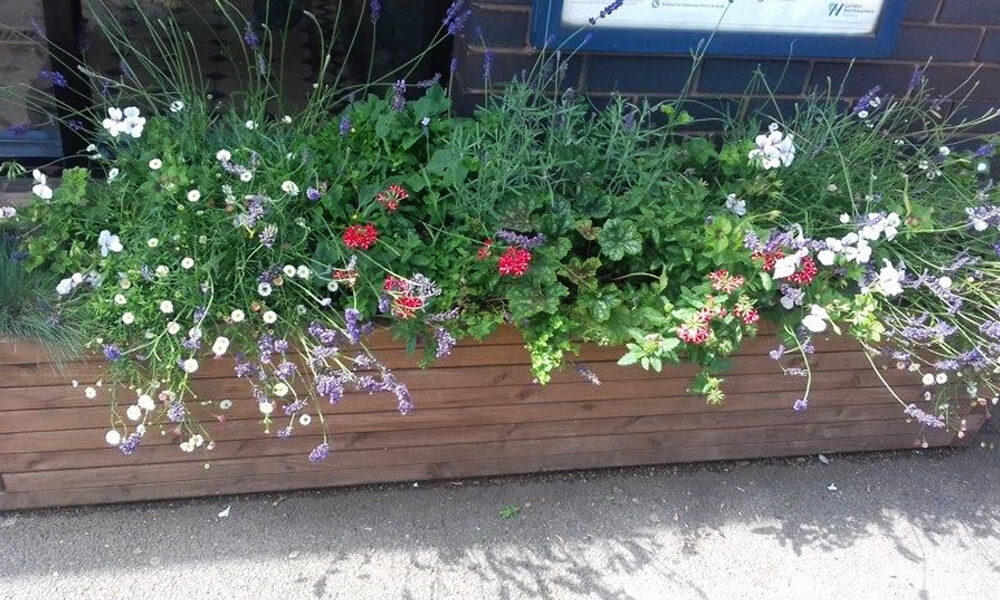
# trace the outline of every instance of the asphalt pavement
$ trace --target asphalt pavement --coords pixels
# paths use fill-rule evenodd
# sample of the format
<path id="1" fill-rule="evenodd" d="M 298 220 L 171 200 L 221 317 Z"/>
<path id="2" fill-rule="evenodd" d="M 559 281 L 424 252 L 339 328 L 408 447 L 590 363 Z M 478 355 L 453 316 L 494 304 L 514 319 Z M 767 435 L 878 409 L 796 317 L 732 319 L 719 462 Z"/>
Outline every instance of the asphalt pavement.
<path id="1" fill-rule="evenodd" d="M 1000 438 L 989 432 L 966 450 L 909 451 L 626 469 L 413 484 L 10 513 L 0 513 L 0 598 L 21 600 L 214 599 L 555 599 L 793 599 L 994 600 L 1000 595 Z"/>

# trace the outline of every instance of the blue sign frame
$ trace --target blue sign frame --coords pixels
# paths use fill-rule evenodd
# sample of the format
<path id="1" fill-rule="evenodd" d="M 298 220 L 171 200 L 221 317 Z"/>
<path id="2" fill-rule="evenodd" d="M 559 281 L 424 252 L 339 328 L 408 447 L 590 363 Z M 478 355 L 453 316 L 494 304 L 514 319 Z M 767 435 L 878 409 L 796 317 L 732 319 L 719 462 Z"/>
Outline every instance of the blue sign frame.
<path id="1" fill-rule="evenodd" d="M 705 53 L 712 55 L 767 57 L 840 58 L 880 58 L 888 56 L 892 49 L 906 8 L 907 0 L 885 0 L 873 35 L 863 36 L 802 35 L 745 33 L 739 32 L 587 27 L 584 35 L 571 36 L 579 31 L 578 26 L 563 27 L 561 23 L 563 0 L 533 0 L 532 44 L 537 50 L 545 46 L 551 49 L 563 45 L 585 51 L 612 53 L 639 53 L 654 54 L 675 53 L 688 54 L 712 37 Z"/>

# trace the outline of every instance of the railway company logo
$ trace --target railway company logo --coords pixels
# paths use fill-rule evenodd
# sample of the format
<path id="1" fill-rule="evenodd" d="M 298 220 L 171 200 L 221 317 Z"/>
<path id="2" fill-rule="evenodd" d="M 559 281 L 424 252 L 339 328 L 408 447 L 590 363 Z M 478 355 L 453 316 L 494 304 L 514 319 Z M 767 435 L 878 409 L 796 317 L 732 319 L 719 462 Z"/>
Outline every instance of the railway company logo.
<path id="1" fill-rule="evenodd" d="M 843 11 L 845 7 L 845 3 L 829 3 L 828 8 L 828 15 L 832 17 L 840 16 Z"/>

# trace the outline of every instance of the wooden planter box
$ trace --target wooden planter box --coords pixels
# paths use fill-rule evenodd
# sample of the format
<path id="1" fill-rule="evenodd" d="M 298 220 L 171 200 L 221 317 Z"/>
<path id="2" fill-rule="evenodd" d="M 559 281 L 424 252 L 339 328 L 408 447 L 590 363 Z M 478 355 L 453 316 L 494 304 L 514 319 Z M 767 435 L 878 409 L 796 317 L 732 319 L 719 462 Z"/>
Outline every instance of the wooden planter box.
<path id="1" fill-rule="evenodd" d="M 94 400 L 85 399 L 82 388 L 98 380 L 102 366 L 96 361 L 52 366 L 38 348 L 0 341 L 0 510 L 157 499 L 587 468 L 905 448 L 965 444 L 984 421 L 982 413 L 965 403 L 967 433 L 958 438 L 954 430 L 927 430 L 906 421 L 901 406 L 887 394 L 856 345 L 843 337 L 819 341 L 812 363 L 815 372 L 809 410 L 799 413 L 790 409 L 806 380 L 782 375 L 766 353 L 777 345 L 777 338 L 766 334 L 747 341 L 726 377 L 727 403 L 715 407 L 685 392 L 696 369 L 687 364 L 660 374 L 615 365 L 620 349 L 585 346 L 581 358 L 604 382 L 594 387 L 568 368 L 545 387 L 532 383 L 527 356 L 515 331 L 502 331 L 486 342 L 459 345 L 452 356 L 427 369 L 417 369 L 415 359 L 385 337 L 375 338 L 376 353 L 412 390 L 416 408 L 408 417 L 397 414 L 393 396 L 352 394 L 326 413 L 332 434 L 330 459 L 316 466 L 305 457 L 321 439 L 317 420 L 284 441 L 263 434 L 247 383 L 233 377 L 231 361 L 205 361 L 195 388 L 203 399 L 233 399 L 224 421 L 210 425 L 218 446 L 211 452 L 181 453 L 178 439 L 150 428 L 137 454 L 126 457 L 103 441 L 109 424 L 107 388 Z M 923 389 L 913 374 L 888 368 L 882 373 L 904 398 L 920 398 Z M 131 393 L 124 390 L 121 402 L 131 402 Z"/>

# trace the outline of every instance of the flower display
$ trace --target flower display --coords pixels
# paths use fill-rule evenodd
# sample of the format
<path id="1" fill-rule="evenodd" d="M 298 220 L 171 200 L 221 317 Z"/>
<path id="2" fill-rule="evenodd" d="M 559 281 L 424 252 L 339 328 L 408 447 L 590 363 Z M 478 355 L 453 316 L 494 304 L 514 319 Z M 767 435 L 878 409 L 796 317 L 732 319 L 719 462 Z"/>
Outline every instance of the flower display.
<path id="1" fill-rule="evenodd" d="M 378 230 L 374 224 L 369 223 L 364 225 L 358 224 L 352 225 L 345 230 L 342 236 L 343 242 L 347 248 L 367 250 L 371 248 L 378 240 Z"/>

